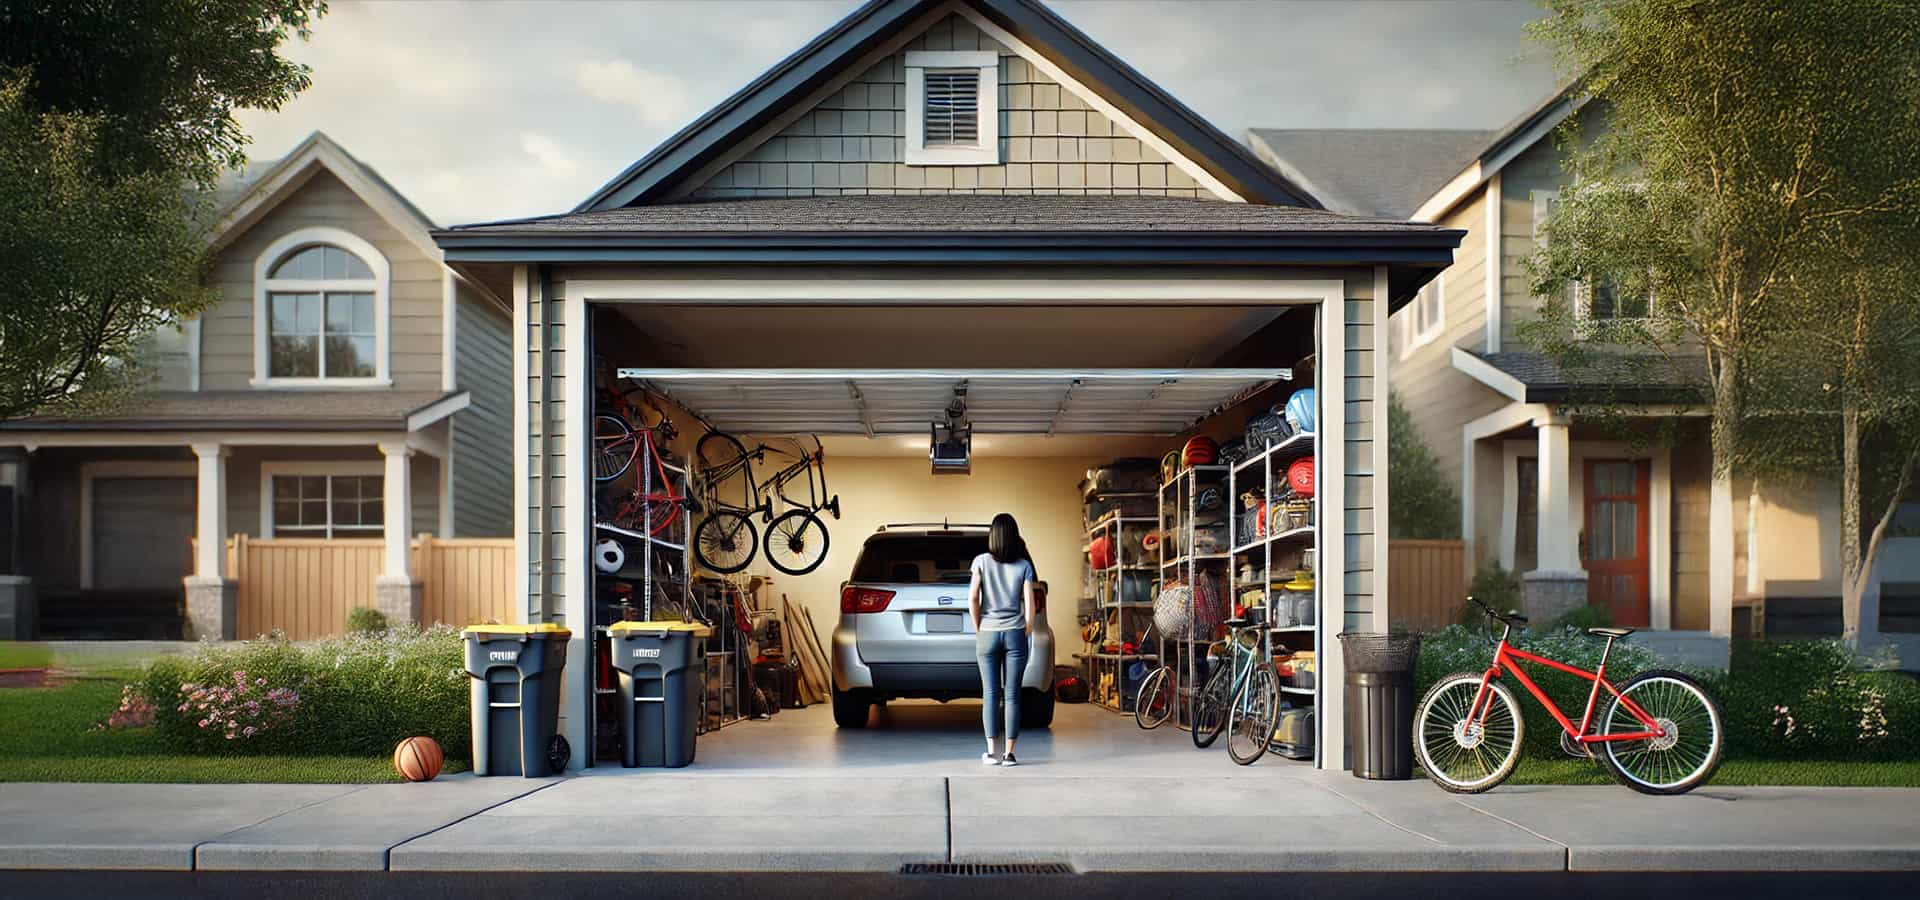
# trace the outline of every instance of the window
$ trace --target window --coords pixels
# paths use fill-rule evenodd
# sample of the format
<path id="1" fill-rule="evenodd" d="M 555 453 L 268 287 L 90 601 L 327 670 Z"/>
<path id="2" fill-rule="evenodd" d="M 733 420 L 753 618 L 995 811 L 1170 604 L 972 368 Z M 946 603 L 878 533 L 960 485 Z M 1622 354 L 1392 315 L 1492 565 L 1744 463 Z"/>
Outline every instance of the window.
<path id="1" fill-rule="evenodd" d="M 1611 279 L 1603 279 L 1596 282 L 1591 281 L 1576 283 L 1573 292 L 1574 307 L 1577 314 L 1589 319 L 1601 321 L 1614 321 L 1647 318 L 1651 313 L 1652 305 L 1649 297 L 1625 295 Z M 1533 238 L 1537 244 L 1544 244 L 1546 238 L 1543 228 L 1559 204 L 1559 191 L 1533 191 L 1531 195 L 1533 208 Z"/>
<path id="2" fill-rule="evenodd" d="M 998 102 L 998 54 L 991 51 L 914 51 L 906 54 L 907 108 L 905 161 L 911 165 L 990 165 L 999 163 Z"/>
<path id="3" fill-rule="evenodd" d="M 1402 313 L 1403 331 L 1402 355 L 1409 353 L 1414 349 L 1431 341 L 1439 335 L 1444 325 L 1444 303 L 1442 279 L 1438 275 L 1424 287 Z"/>
<path id="4" fill-rule="evenodd" d="M 374 246 L 340 229 L 308 227 L 280 238 L 256 262 L 256 385 L 383 385 L 388 383 L 387 340 L 387 262 Z"/>
<path id="5" fill-rule="evenodd" d="M 338 474 L 270 474 L 270 504 L 267 532 L 273 537 L 381 537 L 384 528 L 383 477 L 378 475 Z"/>

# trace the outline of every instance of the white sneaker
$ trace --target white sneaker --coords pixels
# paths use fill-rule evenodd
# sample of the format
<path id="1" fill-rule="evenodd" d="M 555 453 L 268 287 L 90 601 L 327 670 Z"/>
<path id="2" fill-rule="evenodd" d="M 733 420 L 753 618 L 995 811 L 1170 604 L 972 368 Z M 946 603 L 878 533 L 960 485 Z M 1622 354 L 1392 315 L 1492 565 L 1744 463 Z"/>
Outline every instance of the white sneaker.
<path id="1" fill-rule="evenodd" d="M 1019 765 L 1015 757 L 1011 752 L 1003 756 L 999 764 L 1004 767 L 1011 767 Z"/>
<path id="2" fill-rule="evenodd" d="M 1003 764 L 1000 759 L 989 752 L 982 754 L 981 759 L 982 765 L 989 766 L 999 766 Z"/>

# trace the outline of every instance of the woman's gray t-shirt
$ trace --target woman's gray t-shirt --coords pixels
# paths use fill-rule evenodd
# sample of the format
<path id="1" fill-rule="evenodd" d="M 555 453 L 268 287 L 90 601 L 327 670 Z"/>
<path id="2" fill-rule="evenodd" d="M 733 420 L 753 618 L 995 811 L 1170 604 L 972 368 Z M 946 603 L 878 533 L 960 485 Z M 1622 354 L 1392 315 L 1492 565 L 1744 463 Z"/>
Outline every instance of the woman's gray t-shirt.
<path id="1" fill-rule="evenodd" d="M 1024 629 L 1026 625 L 1024 606 L 1024 584 L 1036 580 L 1034 569 L 1029 560 L 1019 560 L 1010 564 L 998 562 L 989 553 L 981 553 L 971 563 L 971 576 L 982 587 L 980 604 L 982 617 L 979 629 L 983 631 L 1003 631 Z"/>

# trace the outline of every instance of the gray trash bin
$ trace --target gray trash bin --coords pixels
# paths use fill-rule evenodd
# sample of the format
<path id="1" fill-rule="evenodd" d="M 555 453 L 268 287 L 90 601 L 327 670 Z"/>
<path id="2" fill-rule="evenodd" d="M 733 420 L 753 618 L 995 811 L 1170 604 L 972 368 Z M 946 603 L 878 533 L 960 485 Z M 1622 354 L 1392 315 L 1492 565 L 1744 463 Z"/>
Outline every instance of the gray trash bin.
<path id="1" fill-rule="evenodd" d="M 1346 724 L 1354 776 L 1365 779 L 1406 780 L 1413 776 L 1413 723 L 1416 703 L 1414 677 L 1420 642 L 1419 634 L 1342 633 Z"/>
<path id="2" fill-rule="evenodd" d="M 559 625 L 545 623 L 528 625 L 472 625 L 461 631 L 466 645 L 466 670 L 470 677 L 473 762 L 475 775 L 523 775 L 531 778 L 560 773 L 571 753 L 564 738 L 557 733 L 557 719 L 566 649 L 572 633 Z"/>
<path id="3" fill-rule="evenodd" d="M 623 751 L 622 762 L 625 767 L 684 767 L 694 762 L 697 726 L 702 706 L 706 638 L 711 635 L 711 628 L 701 623 L 671 622 L 617 622 L 609 627 L 612 663 L 617 674 Z"/>

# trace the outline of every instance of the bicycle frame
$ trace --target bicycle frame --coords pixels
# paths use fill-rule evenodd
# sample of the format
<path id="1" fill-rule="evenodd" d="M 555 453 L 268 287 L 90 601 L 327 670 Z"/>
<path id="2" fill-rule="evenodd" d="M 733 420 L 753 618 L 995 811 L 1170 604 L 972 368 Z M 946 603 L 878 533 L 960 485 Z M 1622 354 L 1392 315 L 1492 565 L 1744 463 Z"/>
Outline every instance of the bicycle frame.
<path id="1" fill-rule="evenodd" d="M 1468 721 L 1483 722 L 1483 716 L 1491 706 L 1489 684 L 1496 678 L 1509 671 L 1554 718 L 1567 734 L 1580 744 L 1654 739 L 1665 735 L 1664 729 L 1634 701 L 1625 697 L 1605 677 L 1606 660 L 1613 644 L 1610 638 L 1597 671 L 1591 672 L 1512 647 L 1509 643 L 1511 625 L 1501 638 L 1492 664 L 1483 676 L 1468 716 Z M 1588 680 L 1592 685 L 1581 722 L 1577 729 L 1571 721 L 1526 673 L 1520 664 L 1522 660 L 1535 663 Z M 1608 735 L 1589 735 L 1602 686 L 1615 697 L 1648 730 Z"/>

